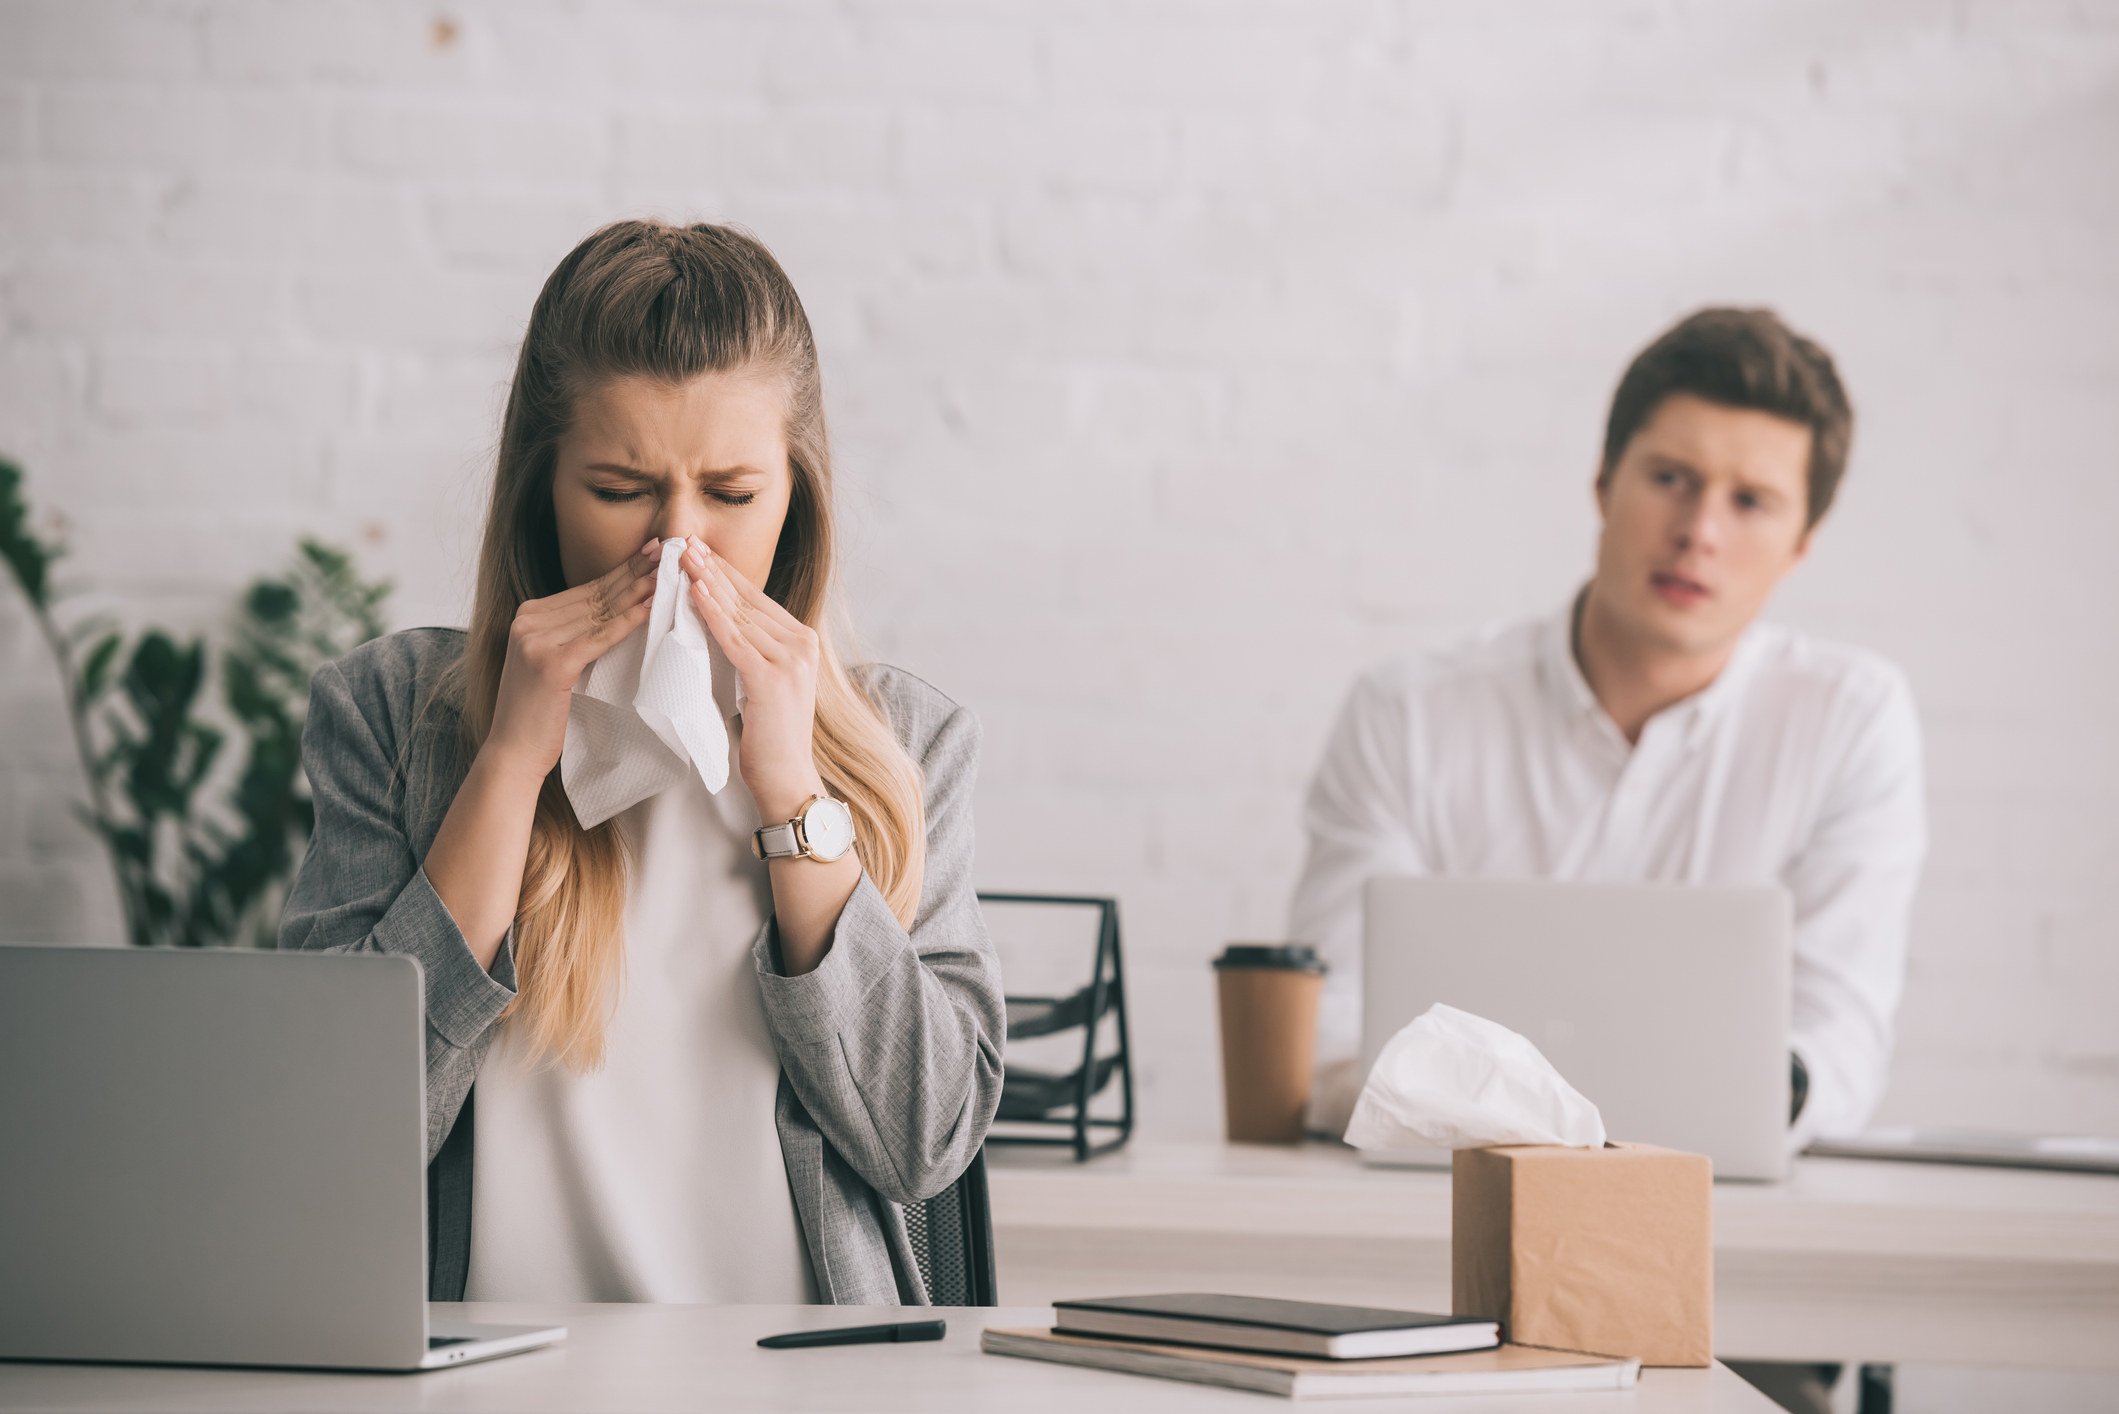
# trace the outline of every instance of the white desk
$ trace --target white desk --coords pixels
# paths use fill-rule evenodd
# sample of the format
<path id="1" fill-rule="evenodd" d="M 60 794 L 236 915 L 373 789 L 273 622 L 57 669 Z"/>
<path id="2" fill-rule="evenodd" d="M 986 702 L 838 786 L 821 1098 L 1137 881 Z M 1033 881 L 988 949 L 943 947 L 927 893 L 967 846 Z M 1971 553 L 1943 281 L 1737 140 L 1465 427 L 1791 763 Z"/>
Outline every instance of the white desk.
<path id="1" fill-rule="evenodd" d="M 1724 1358 L 1913 1362 L 2119 1369 L 2119 1177 L 1839 1159 L 1802 1159 L 1788 1183 L 1715 1185 L 1716 1350 Z M 1281 1147 L 1138 1141 L 1083 1166 L 1054 1151 L 988 1148 L 1002 1299 L 1014 1302 L 1161 1290 L 1206 1290 L 1449 1310 L 1449 1179 L 1446 1173 L 1366 1169 L 1344 1145 Z"/>
<path id="2" fill-rule="evenodd" d="M 917 1318 L 930 1312 L 881 1308 L 642 1306 L 552 1306 L 482 1303 L 440 1308 L 473 1320 L 567 1325 L 570 1339 L 549 1349 L 419 1375 L 321 1374 L 249 1370 L 0 1364 L 0 1411 L 274 1411 L 278 1412 L 507 1411 L 511 1414 L 651 1414 L 655 1411 L 742 1411 L 746 1414 L 894 1413 L 1125 1414 L 1131 1411 L 1178 1414 L 1251 1414 L 1296 1406 L 1253 1394 L 978 1353 L 978 1333 L 987 1325 L 1049 1325 L 1046 1308 L 942 1309 L 950 1330 L 945 1342 L 771 1351 L 756 1349 L 755 1339 L 777 1331 Z M 1352 1401 L 1366 1414 L 1773 1414 L 1774 1407 L 1725 1368 L 1647 1371 L 1633 1392 Z"/>

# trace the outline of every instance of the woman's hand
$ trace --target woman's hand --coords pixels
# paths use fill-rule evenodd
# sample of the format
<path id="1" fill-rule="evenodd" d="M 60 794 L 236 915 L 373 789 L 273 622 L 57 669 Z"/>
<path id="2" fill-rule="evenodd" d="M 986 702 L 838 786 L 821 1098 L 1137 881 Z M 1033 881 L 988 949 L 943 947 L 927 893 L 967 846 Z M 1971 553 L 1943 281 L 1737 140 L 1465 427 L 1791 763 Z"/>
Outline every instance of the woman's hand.
<path id="1" fill-rule="evenodd" d="M 821 651 L 819 636 L 696 540 L 681 562 L 692 579 L 691 599 L 724 653 L 742 675 L 746 699 L 738 757 L 739 769 L 765 823 L 779 823 L 796 817 L 812 797 L 825 791 L 812 754 L 817 675 Z M 780 857 L 769 866 L 781 969 L 789 977 L 813 971 L 829 951 L 837 921 L 862 877 L 858 852 L 850 849 L 836 861 Z"/>
<path id="2" fill-rule="evenodd" d="M 652 541 L 602 577 L 552 596 L 522 603 L 513 619 L 491 727 L 482 754 L 541 783 L 558 761 L 563 748 L 572 689 L 588 665 L 645 623 L 650 612 L 658 562 L 657 543 Z"/>
<path id="3" fill-rule="evenodd" d="M 513 621 L 491 729 L 451 805 L 422 867 L 480 965 L 490 970 L 516 914 L 539 792 L 562 752 L 572 689 L 583 669 L 647 620 L 658 562 L 654 541 L 600 579 L 546 598 L 522 603 Z"/>
<path id="4" fill-rule="evenodd" d="M 737 766 L 766 823 L 792 819 L 823 788 L 812 751 L 820 641 L 817 632 L 799 620 L 695 538 L 681 562 L 692 581 L 690 593 L 698 612 L 731 664 L 741 673 L 746 697 Z"/>

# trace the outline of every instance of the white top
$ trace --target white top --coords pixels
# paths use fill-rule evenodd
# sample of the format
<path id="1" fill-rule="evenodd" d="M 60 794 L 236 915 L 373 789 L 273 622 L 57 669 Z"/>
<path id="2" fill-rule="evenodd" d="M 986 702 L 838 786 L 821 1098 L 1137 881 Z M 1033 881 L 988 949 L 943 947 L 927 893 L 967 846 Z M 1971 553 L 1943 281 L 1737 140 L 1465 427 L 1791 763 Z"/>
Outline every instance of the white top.
<path id="1" fill-rule="evenodd" d="M 1451 652 L 1411 655 L 1362 676 L 1341 713 L 1306 801 L 1309 855 L 1291 907 L 1290 936 L 1314 942 L 1329 965 L 1319 1023 L 1318 1123 L 1342 1122 L 1359 1082 L 1362 885 L 1375 874 L 1784 885 L 1794 898 L 1792 1045 L 1809 1071 L 1808 1101 L 1790 1142 L 1860 1129 L 1884 1092 L 1904 963 L 1908 915 L 1926 842 L 1921 737 L 1909 690 L 1896 667 L 1860 650 L 1820 643 L 1772 625 L 1754 623 L 1713 685 L 1651 718 L 1631 747 L 1595 699 L 1570 650 L 1571 606 L 1553 617 L 1506 628 Z"/>
<path id="2" fill-rule="evenodd" d="M 617 817 L 631 851 L 624 970 L 601 1071 L 576 1076 L 555 1065 L 533 1065 L 505 1033 L 484 1062 L 476 1083 L 471 1247 L 466 1299 L 570 1302 L 809 1303 L 816 1297 L 773 1117 L 779 1068 L 759 997 L 751 948 L 770 909 L 769 876 L 748 848 L 758 822 L 755 804 L 734 772 L 718 798 L 689 770 L 678 783 Z"/>

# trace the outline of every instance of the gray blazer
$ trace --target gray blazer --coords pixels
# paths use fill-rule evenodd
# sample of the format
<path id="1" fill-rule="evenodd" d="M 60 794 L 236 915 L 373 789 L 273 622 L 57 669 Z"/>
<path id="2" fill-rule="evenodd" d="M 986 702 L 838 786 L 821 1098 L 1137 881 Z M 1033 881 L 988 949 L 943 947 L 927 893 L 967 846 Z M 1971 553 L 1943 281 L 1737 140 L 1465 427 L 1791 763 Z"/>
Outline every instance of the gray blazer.
<path id="1" fill-rule="evenodd" d="M 1005 1022 L 1000 971 L 970 883 L 973 837 L 970 807 L 980 732 L 974 717 L 918 678 L 886 666 L 862 668 L 860 679 L 924 774 L 927 862 L 916 920 L 909 935 L 865 876 L 844 909 L 823 962 L 805 977 L 780 971 L 771 919 L 754 945 L 757 983 L 782 1068 L 775 1115 L 787 1173 L 821 1301 L 842 1304 L 924 1304 L 929 1301 L 910 1249 L 901 1206 L 946 1190 L 977 1154 L 999 1102 Z M 279 948 L 410 954 L 424 967 L 427 1026 L 427 1151 L 430 1165 L 450 1137 L 515 985 L 511 938 L 489 971 L 479 966 L 421 864 L 469 767 L 456 712 L 436 689 L 463 651 L 462 632 L 417 628 L 371 642 L 316 672 L 301 754 L 316 806 L 315 832 L 282 916 Z M 435 1235 L 434 1262 L 462 1271 L 469 1240 L 467 1200 L 455 1231 Z M 469 1124 L 449 1149 L 466 1164 L 454 1180 L 468 1196 Z"/>

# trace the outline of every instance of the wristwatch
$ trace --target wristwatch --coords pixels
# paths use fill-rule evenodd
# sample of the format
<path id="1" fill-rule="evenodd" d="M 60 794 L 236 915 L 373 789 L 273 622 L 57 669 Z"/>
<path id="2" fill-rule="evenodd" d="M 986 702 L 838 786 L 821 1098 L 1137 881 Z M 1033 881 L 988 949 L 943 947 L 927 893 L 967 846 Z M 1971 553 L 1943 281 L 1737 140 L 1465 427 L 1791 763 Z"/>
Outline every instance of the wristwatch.
<path id="1" fill-rule="evenodd" d="M 824 862 L 832 862 L 842 858 L 855 844 L 853 817 L 845 804 L 823 793 L 810 799 L 798 815 L 784 824 L 763 827 L 754 833 L 753 854 L 763 860 L 809 857 Z"/>

